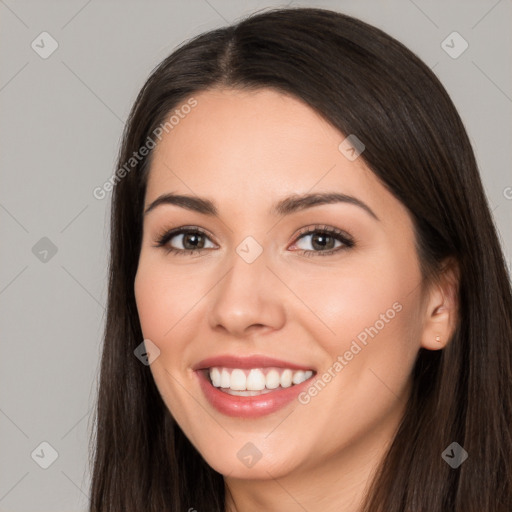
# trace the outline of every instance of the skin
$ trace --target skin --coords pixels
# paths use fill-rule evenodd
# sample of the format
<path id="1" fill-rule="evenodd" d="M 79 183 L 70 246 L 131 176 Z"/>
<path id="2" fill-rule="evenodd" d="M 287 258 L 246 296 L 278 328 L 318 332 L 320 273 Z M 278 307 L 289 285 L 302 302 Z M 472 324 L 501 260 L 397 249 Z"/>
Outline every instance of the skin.
<path id="1" fill-rule="evenodd" d="M 454 273 L 429 286 L 422 282 L 410 214 L 365 165 L 361 157 L 352 162 L 337 148 L 345 136 L 300 100 L 269 89 L 250 91 L 215 89 L 195 94 L 198 105 L 163 138 L 154 151 L 145 200 L 146 207 L 162 194 L 172 192 L 210 198 L 219 208 L 219 219 L 171 205 L 158 206 L 145 215 L 139 266 L 134 285 L 139 316 L 144 337 L 158 346 L 160 354 L 150 367 L 161 397 L 186 435 L 207 462 L 226 478 L 228 511 L 357 511 L 369 479 L 393 437 L 401 419 L 411 384 L 411 371 L 420 346 L 434 351 L 443 348 L 454 330 L 456 310 Z M 216 411 L 204 397 L 192 367 L 203 358 L 221 354 L 251 355 L 263 354 L 317 369 L 317 378 L 350 348 L 352 341 L 398 301 L 401 309 L 307 405 L 296 401 L 270 415 L 254 419 L 228 417 Z M 285 196 L 309 192 L 337 192 L 354 196 L 370 207 L 378 221 L 357 205 L 342 203 L 320 205 L 281 217 L 269 214 L 270 206 Z M 209 232 L 201 255 L 175 255 L 155 245 L 162 231 L 183 226 L 196 226 Z M 337 228 L 353 236 L 356 245 L 324 257 L 310 235 L 298 240 L 299 229 L 319 225 Z M 249 235 L 264 248 L 261 255 L 248 265 L 235 249 Z M 253 467 L 245 467 L 236 454 L 247 442 L 253 443 L 263 456 Z M 167 243 L 184 250 L 180 234 Z M 307 258 L 300 249 L 315 253 Z"/>

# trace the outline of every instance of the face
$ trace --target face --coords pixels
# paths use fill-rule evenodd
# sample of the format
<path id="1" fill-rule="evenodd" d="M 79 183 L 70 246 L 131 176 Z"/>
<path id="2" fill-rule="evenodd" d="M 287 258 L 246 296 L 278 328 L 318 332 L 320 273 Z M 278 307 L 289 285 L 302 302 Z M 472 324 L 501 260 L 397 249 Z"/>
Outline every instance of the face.
<path id="1" fill-rule="evenodd" d="M 379 451 L 393 433 L 403 413 L 414 361 L 420 347 L 423 307 L 420 270 L 414 244 L 413 222 L 405 208 L 345 145 L 339 146 L 346 137 L 301 101 L 268 89 L 256 91 L 212 90 L 195 95 L 197 105 L 166 134 L 155 148 L 147 185 L 142 245 L 135 283 L 136 300 L 143 336 L 161 351 L 150 367 L 162 399 L 190 441 L 214 469 L 230 478 L 265 479 L 325 468 L 340 461 Z M 331 194 L 331 201 L 297 203 L 292 200 L 306 194 Z M 216 213 L 193 206 L 198 198 L 212 202 Z M 170 195 L 191 196 L 191 201 L 173 200 Z"/>

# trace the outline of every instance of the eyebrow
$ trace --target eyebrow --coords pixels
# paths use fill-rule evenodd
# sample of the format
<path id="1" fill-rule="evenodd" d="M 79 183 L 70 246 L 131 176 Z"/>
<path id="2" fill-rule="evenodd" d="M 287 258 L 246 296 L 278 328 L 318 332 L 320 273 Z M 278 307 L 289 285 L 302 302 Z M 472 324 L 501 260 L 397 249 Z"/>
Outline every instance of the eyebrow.
<path id="1" fill-rule="evenodd" d="M 301 195 L 297 194 L 283 198 L 273 205 L 269 212 L 273 216 L 285 216 L 301 210 L 324 204 L 344 203 L 358 206 L 376 220 L 380 220 L 370 207 L 357 198 L 349 195 L 338 193 L 312 193 Z M 219 213 L 215 203 L 211 200 L 194 196 L 180 194 L 168 193 L 158 197 L 145 209 L 144 216 L 161 205 L 174 205 L 209 216 L 219 217 Z"/>

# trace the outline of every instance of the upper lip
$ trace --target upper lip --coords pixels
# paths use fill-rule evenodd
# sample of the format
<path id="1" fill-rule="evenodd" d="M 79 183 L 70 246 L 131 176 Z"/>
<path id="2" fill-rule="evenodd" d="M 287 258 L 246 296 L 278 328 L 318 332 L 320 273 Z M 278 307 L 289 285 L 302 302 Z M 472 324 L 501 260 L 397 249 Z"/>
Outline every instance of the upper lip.
<path id="1" fill-rule="evenodd" d="M 278 367 L 299 370 L 312 370 L 313 368 L 307 365 L 303 365 L 261 355 L 243 356 L 236 356 L 227 354 L 225 355 L 214 356 L 202 360 L 193 366 L 193 370 L 200 370 L 215 367 L 237 368 L 244 369 L 270 367 Z"/>

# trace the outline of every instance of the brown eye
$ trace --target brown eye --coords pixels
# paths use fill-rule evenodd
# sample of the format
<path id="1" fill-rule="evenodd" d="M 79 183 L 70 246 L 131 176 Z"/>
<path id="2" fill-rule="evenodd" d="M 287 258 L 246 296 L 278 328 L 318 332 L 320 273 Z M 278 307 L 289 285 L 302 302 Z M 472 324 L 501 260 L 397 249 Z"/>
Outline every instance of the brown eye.
<path id="1" fill-rule="evenodd" d="M 301 253 L 307 256 L 314 256 L 319 255 L 323 256 L 333 254 L 352 247 L 355 245 L 353 239 L 347 234 L 335 228 L 325 227 L 324 228 L 316 227 L 313 229 L 309 228 L 301 233 L 294 245 L 298 247 Z M 299 245 L 302 241 L 310 239 L 300 247 Z M 308 249 L 309 245 L 313 249 Z"/>
<path id="2" fill-rule="evenodd" d="M 159 237 L 156 246 L 165 248 L 169 253 L 186 254 L 193 254 L 201 251 L 207 248 L 206 243 L 209 238 L 207 234 L 198 229 L 190 229 L 180 228 L 174 230 L 168 231 Z M 210 248 L 216 245 L 211 244 Z"/>
<path id="3" fill-rule="evenodd" d="M 333 249 L 337 241 L 341 244 L 342 243 L 337 240 L 331 235 L 323 233 L 318 232 L 314 232 L 314 233 L 302 236 L 301 241 L 308 237 L 311 237 L 311 246 L 315 249 L 319 250 L 328 249 Z"/>

